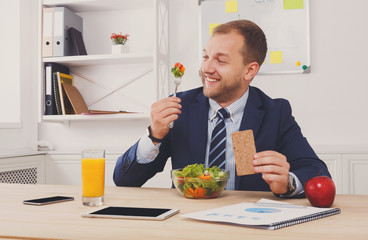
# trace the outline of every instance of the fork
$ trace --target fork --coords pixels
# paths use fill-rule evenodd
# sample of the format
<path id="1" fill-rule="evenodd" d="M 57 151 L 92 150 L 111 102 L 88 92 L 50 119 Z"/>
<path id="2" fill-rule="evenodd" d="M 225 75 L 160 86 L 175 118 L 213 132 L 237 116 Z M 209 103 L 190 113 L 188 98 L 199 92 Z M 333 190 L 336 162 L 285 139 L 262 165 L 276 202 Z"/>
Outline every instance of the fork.
<path id="1" fill-rule="evenodd" d="M 174 97 L 176 97 L 177 90 L 179 85 L 181 84 L 182 80 L 181 78 L 175 78 L 174 80 L 175 86 Z M 169 128 L 173 128 L 174 125 L 174 121 L 173 121 L 171 122 L 170 122 L 168 126 Z"/>

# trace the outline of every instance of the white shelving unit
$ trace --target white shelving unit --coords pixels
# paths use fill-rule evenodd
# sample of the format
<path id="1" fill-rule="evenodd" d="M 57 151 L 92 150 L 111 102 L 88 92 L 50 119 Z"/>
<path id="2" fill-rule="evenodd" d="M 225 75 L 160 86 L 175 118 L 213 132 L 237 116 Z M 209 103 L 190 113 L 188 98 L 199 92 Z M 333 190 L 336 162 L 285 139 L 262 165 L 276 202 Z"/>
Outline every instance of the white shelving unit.
<path id="1" fill-rule="evenodd" d="M 48 115 L 43 116 L 43 120 L 45 121 L 54 122 L 58 122 L 77 121 L 86 121 L 107 120 L 115 120 L 128 119 L 132 120 L 139 119 L 150 118 L 150 117 L 149 113 L 123 113 L 119 114 L 117 113 L 115 114 L 104 114 L 84 115 L 62 115 L 58 116 Z"/>
<path id="2" fill-rule="evenodd" d="M 38 86 L 38 96 L 39 122 L 99 121 L 104 120 L 135 119 L 149 118 L 149 107 L 155 101 L 168 95 L 169 78 L 168 13 L 170 0 L 44 0 L 39 0 L 38 35 L 39 48 L 38 53 Z M 83 37 L 88 55 L 82 56 L 73 56 L 42 58 L 41 46 L 42 42 L 42 8 L 61 6 L 68 8 L 83 18 Z M 90 109 L 105 110 L 126 110 L 138 113 L 128 114 L 82 115 L 44 115 L 44 63 L 60 63 L 69 67 L 74 78 L 74 82 Z M 127 43 L 130 48 L 130 53 L 119 55 L 111 55 L 111 42 L 109 38 L 112 32 L 116 32 L 125 31 L 131 36 Z M 108 104 L 108 97 L 113 94 L 119 95 L 122 99 L 112 99 Z M 101 90 L 89 88 L 92 84 L 94 88 L 102 86 Z M 94 107 L 101 98 L 104 102 Z M 103 107 L 115 107 L 120 109 L 107 109 Z M 131 89 L 124 90 L 127 86 Z M 117 105 L 121 102 L 121 106 Z"/>
<path id="3" fill-rule="evenodd" d="M 97 65 L 114 64 L 149 63 L 153 64 L 153 58 L 154 60 L 153 54 L 149 53 L 145 54 L 135 54 L 129 53 L 131 54 L 117 55 L 106 54 L 96 55 L 72 56 L 47 58 L 44 58 L 43 63 L 47 63 L 51 62 L 58 63 L 65 65 L 69 67 L 73 67 Z"/>

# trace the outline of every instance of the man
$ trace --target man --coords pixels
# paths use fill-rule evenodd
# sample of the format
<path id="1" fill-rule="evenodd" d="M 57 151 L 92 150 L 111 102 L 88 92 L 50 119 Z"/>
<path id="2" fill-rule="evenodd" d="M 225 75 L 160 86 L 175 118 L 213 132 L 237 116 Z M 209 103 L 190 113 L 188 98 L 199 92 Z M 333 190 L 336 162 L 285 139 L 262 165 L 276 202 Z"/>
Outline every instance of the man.
<path id="1" fill-rule="evenodd" d="M 300 128 L 291 114 L 291 107 L 287 100 L 281 99 L 271 99 L 260 90 L 249 85 L 257 73 L 266 56 L 267 48 L 266 38 L 262 30 L 253 22 L 245 20 L 227 22 L 215 28 L 203 52 L 203 61 L 201 65 L 201 75 L 203 87 L 180 93 L 175 97 L 171 97 L 160 100 L 152 105 L 151 112 L 152 123 L 149 129 L 151 135 L 143 137 L 124 154 L 117 161 L 114 173 L 114 181 L 117 186 L 141 186 L 158 172 L 162 171 L 168 158 L 171 157 L 173 169 L 182 168 L 189 164 L 202 163 L 207 166 L 212 164 L 211 153 L 212 132 L 216 130 L 217 123 L 222 121 L 225 125 L 226 137 L 226 147 L 223 152 L 225 161 L 220 165 L 230 171 L 230 177 L 226 189 L 244 190 L 271 191 L 278 196 L 287 197 L 299 197 L 304 195 L 303 187 L 307 180 L 317 175 L 321 171 L 322 175 L 330 176 L 327 167 L 316 155 L 302 134 Z M 257 174 L 237 177 L 231 138 L 231 133 L 249 129 L 253 129 L 257 152 L 254 157 L 253 165 Z M 224 113 L 230 116 L 221 121 L 218 112 Z M 167 125 L 175 120 L 174 128 L 170 129 Z"/>

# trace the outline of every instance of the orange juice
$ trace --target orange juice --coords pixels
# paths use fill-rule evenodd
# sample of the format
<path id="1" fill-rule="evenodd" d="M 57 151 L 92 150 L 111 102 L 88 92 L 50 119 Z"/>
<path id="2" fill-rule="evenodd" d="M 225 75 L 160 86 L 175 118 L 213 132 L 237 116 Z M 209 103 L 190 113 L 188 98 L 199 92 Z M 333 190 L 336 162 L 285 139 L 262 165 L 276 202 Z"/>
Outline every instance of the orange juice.
<path id="1" fill-rule="evenodd" d="M 82 173 L 83 197 L 99 197 L 104 196 L 105 174 L 105 158 L 82 158 Z"/>

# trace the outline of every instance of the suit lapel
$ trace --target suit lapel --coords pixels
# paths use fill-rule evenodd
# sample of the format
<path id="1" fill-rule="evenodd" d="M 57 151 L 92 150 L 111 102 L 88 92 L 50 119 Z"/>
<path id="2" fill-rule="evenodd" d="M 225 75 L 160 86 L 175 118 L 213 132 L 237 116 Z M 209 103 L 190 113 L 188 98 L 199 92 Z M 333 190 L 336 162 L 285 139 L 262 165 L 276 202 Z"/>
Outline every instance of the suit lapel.
<path id="1" fill-rule="evenodd" d="M 239 131 L 244 130 L 252 129 L 254 133 L 254 137 L 256 137 L 264 115 L 264 111 L 259 108 L 262 106 L 262 102 L 259 96 L 255 90 L 251 87 L 249 87 L 249 95 L 246 106 L 244 112 Z"/>
<path id="2" fill-rule="evenodd" d="M 190 105 L 189 127 L 190 151 L 190 161 L 193 163 L 203 163 L 204 165 L 207 140 L 208 128 L 208 117 L 209 105 L 208 100 L 203 94 L 202 92 L 196 96 L 196 101 Z"/>

